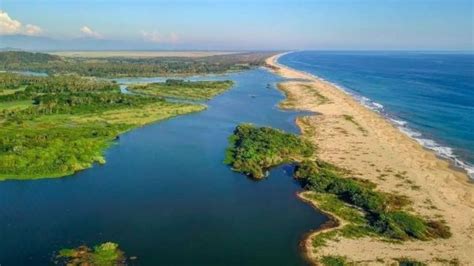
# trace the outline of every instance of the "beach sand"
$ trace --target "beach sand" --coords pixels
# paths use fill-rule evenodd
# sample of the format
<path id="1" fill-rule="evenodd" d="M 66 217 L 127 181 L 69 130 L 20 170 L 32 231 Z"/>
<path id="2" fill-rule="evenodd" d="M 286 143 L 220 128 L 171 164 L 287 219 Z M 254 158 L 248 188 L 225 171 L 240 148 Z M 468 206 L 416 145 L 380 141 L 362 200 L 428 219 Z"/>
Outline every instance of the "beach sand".
<path id="1" fill-rule="evenodd" d="M 448 239 L 438 239 L 426 241 L 407 241 L 400 244 L 386 242 L 368 237 L 356 239 L 342 239 L 330 240 L 325 247 L 314 250 L 311 239 L 317 231 L 308 235 L 303 244 L 306 254 L 313 262 L 317 262 L 319 257 L 327 255 L 345 256 L 350 261 L 365 265 L 395 263 L 397 258 L 412 258 L 430 265 L 445 265 L 449 261 L 457 262 L 461 265 L 474 265 L 474 184 L 470 183 L 467 174 L 453 169 L 447 161 L 441 159 L 401 132 L 380 115 L 363 106 L 346 93 L 329 83 L 277 63 L 280 54 L 269 58 L 266 62 L 270 70 L 286 78 L 293 79 L 305 79 L 301 81 L 286 81 L 279 84 L 279 88 L 285 92 L 287 98 L 281 107 L 315 112 L 319 114 L 296 119 L 303 135 L 315 143 L 317 147 L 317 156 L 321 159 L 349 170 L 354 177 L 367 179 L 378 185 L 377 190 L 406 196 L 413 202 L 409 210 L 427 218 L 444 219 L 451 230 L 453 236 Z M 300 197 L 306 196 L 301 192 Z"/>

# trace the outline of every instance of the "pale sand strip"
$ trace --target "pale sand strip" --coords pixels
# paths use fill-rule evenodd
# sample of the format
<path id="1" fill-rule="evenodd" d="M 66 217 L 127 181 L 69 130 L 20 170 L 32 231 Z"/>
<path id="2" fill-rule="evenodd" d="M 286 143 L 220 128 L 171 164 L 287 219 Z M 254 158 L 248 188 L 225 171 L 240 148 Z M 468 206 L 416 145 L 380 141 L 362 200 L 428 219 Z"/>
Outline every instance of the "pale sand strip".
<path id="1" fill-rule="evenodd" d="M 304 136 L 309 138 L 317 145 L 319 158 L 350 170 L 354 176 L 367 179 L 377 184 L 377 189 L 408 196 L 413 202 L 410 210 L 426 217 L 446 220 L 453 234 L 451 238 L 426 241 L 409 241 L 402 244 L 394 244 L 368 238 L 356 239 L 342 239 L 331 241 L 323 248 L 314 251 L 311 244 L 311 234 L 306 240 L 307 256 L 316 261 L 318 257 L 325 255 L 339 255 L 364 265 L 393 263 L 395 258 L 407 257 L 433 264 L 444 264 L 440 259 L 449 260 L 456 258 L 461 265 L 474 265 L 474 186 L 468 182 L 467 174 L 452 169 L 447 161 L 438 158 L 432 153 L 402 133 L 378 114 L 362 106 L 350 96 L 329 83 L 302 72 L 297 71 L 277 63 L 278 55 L 267 59 L 267 63 L 274 72 L 286 78 L 303 79 L 308 81 L 289 81 L 281 83 L 280 87 L 288 96 L 286 107 L 320 113 L 316 115 L 298 119 L 297 123 L 302 130 Z M 353 116 L 353 121 L 346 120 L 343 115 Z M 328 99 L 321 103 L 321 95 Z"/>

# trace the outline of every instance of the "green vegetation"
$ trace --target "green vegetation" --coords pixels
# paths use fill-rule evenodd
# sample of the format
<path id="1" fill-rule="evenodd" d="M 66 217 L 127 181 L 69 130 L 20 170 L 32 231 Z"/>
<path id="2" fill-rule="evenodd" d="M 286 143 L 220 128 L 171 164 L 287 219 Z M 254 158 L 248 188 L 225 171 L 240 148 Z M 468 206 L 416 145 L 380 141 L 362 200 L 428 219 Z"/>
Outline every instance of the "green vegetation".
<path id="1" fill-rule="evenodd" d="M 254 178 L 261 178 L 265 176 L 266 169 L 283 163 L 287 163 L 301 160 L 310 156 L 314 153 L 312 144 L 295 135 L 286 133 L 280 130 L 273 129 L 268 127 L 258 127 L 248 124 L 241 124 L 234 129 L 234 133 L 229 139 L 229 146 L 226 152 L 226 156 L 225 163 L 231 165 L 233 170 L 245 173 Z"/>
<path id="2" fill-rule="evenodd" d="M 13 71 L 28 71 L 41 72 L 51 74 L 67 74 L 74 73 L 83 76 L 110 77 L 139 76 L 154 76 L 192 74 L 199 74 L 222 73 L 230 71 L 237 71 L 250 69 L 250 68 L 263 65 L 266 58 L 274 54 L 273 52 L 257 52 L 217 55 L 196 58 L 186 57 L 161 57 L 139 58 L 110 57 L 104 58 L 88 58 L 62 57 L 54 55 L 25 52 L 10 51 L 6 52 L 0 52 L 0 70 Z"/>
<path id="3" fill-rule="evenodd" d="M 345 258 L 340 256 L 323 256 L 321 260 L 320 261 L 323 265 L 328 266 L 343 266 L 347 264 Z"/>
<path id="4" fill-rule="evenodd" d="M 105 266 L 126 265 L 126 259 L 123 252 L 119 248 L 118 244 L 111 242 L 107 242 L 102 244 L 95 246 L 91 249 L 86 246 L 82 246 L 72 249 L 64 249 L 60 250 L 57 256 L 61 264 L 68 265 L 90 265 Z"/>
<path id="5" fill-rule="evenodd" d="M 130 87 L 129 90 L 136 93 L 156 96 L 169 97 L 181 99 L 200 100 L 208 100 L 229 89 L 233 84 L 233 82 L 228 80 L 226 81 L 187 81 L 175 79 L 169 79 L 165 82 L 137 85 Z"/>
<path id="6" fill-rule="evenodd" d="M 294 176 L 307 191 L 302 196 L 316 203 L 318 208 L 325 212 L 330 213 L 343 220 L 343 227 L 318 233 L 312 238 L 314 248 L 324 246 L 328 240 L 333 240 L 339 237 L 354 238 L 369 236 L 380 238 L 386 241 L 398 242 L 413 239 L 426 240 L 434 238 L 449 238 L 451 234 L 448 226 L 441 221 L 429 220 L 406 211 L 406 206 L 411 203 L 406 197 L 377 191 L 375 184 L 365 180 L 347 177 L 347 171 L 325 162 L 318 160 L 309 160 L 312 154 L 313 146 L 299 137 L 279 130 L 264 127 L 260 128 L 248 124 L 238 125 L 230 139 L 225 162 L 232 165 L 233 169 L 251 176 L 259 178 L 263 177 L 266 169 L 282 163 L 292 163 L 296 164 Z M 341 257 L 329 256 L 320 257 L 320 263 L 327 265 L 346 265 L 346 259 Z M 417 265 L 415 264 L 402 264 L 406 265 Z"/>
<path id="7" fill-rule="evenodd" d="M 285 99 L 279 103 L 279 107 L 283 109 L 295 109 L 295 104 L 297 101 L 296 96 L 289 90 L 288 90 L 284 84 L 279 83 L 278 85 L 277 83 L 277 88 L 282 91 L 285 95 Z M 311 86 L 307 85 L 299 84 L 297 88 L 307 94 L 314 96 L 316 104 L 321 105 L 329 102 L 329 100 L 326 96 L 322 95 L 319 91 Z"/>
<path id="8" fill-rule="evenodd" d="M 360 131 L 365 134 L 367 134 L 367 130 L 363 127 L 356 121 L 354 120 L 353 116 L 349 115 L 343 115 L 344 120 L 345 120 L 355 125 L 358 129 Z"/>
<path id="9" fill-rule="evenodd" d="M 340 229 L 327 231 L 322 233 L 320 233 L 313 237 L 312 242 L 314 249 L 325 245 L 328 240 L 333 239 L 339 236 L 349 238 L 358 238 L 366 236 L 377 236 L 378 234 L 369 225 L 369 223 L 365 216 L 364 212 L 352 205 L 345 203 L 336 196 L 332 194 L 309 191 L 304 193 L 304 197 L 317 203 L 318 209 L 336 216 L 342 219 L 348 223 Z"/>
<path id="10" fill-rule="evenodd" d="M 102 153 L 121 133 L 149 123 L 187 113 L 200 111 L 206 108 L 205 105 L 167 102 L 161 97 L 145 95 L 121 94 L 117 84 L 109 81 L 68 75 L 47 77 L 35 77 L 9 73 L 0 73 L 1 87 L 15 92 L 0 96 L 0 179 L 29 179 L 70 175 L 77 171 L 91 167 L 95 163 L 106 163 Z"/>
<path id="11" fill-rule="evenodd" d="M 402 240 L 413 238 L 424 240 L 431 238 L 445 238 L 450 237 L 449 228 L 441 222 L 435 221 L 426 221 L 422 218 L 399 209 L 400 201 L 397 197 L 391 197 L 384 193 L 375 191 L 373 187 L 357 180 L 342 177 L 333 166 L 326 163 L 318 162 L 306 161 L 298 165 L 295 173 L 295 177 L 302 182 L 303 186 L 309 190 L 321 193 L 327 193 L 335 195 L 342 201 L 357 207 L 363 210 L 369 225 L 373 231 L 378 233 L 385 237 Z"/>

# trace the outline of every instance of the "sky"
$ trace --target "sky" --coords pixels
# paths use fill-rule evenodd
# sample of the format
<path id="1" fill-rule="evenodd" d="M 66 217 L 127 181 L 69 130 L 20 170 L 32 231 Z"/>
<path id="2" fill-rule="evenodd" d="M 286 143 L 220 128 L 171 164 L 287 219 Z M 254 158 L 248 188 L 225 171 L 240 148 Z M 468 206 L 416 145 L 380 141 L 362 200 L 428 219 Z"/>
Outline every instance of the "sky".
<path id="1" fill-rule="evenodd" d="M 90 38 L 102 40 L 120 40 L 146 43 L 151 45 L 191 49 L 220 49 L 224 50 L 247 49 L 273 49 L 386 50 L 474 50 L 474 0 L 290 0 L 286 1 L 276 0 L 219 0 L 76 0 L 0 0 L 0 36 L 19 34 L 48 37 L 58 39 Z"/>

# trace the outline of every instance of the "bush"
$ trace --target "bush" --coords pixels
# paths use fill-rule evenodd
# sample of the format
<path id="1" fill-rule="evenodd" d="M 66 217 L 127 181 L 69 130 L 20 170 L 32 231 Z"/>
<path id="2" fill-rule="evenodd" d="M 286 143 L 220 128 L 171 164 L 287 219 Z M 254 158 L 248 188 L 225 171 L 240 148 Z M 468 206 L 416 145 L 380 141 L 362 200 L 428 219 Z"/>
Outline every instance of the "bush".
<path id="1" fill-rule="evenodd" d="M 434 221 L 432 220 L 427 222 L 428 230 L 428 232 L 431 237 L 447 238 L 451 237 L 452 235 L 451 231 L 450 233 L 450 229 L 444 222 L 438 221 Z"/>
<path id="2" fill-rule="evenodd" d="M 264 127 L 258 127 L 248 124 L 243 124 L 236 127 L 233 134 L 229 139 L 229 146 L 226 152 L 226 157 L 224 162 L 232 166 L 235 171 L 241 172 L 255 178 L 261 178 L 265 176 L 265 173 L 268 168 L 284 163 L 293 162 L 303 158 L 307 158 L 313 154 L 313 148 L 312 144 L 293 134 L 286 133 L 280 130 Z"/>
<path id="3" fill-rule="evenodd" d="M 323 265 L 330 266 L 342 266 L 346 265 L 346 260 L 344 257 L 338 256 L 323 256 L 320 261 Z"/>
<path id="4" fill-rule="evenodd" d="M 442 223 L 433 221 L 427 222 L 421 218 L 403 211 L 388 211 L 398 209 L 408 201 L 402 197 L 397 197 L 385 193 L 374 191 L 374 186 L 368 186 L 356 180 L 341 177 L 337 169 L 333 166 L 326 163 L 320 162 L 305 161 L 297 166 L 295 172 L 295 176 L 302 184 L 306 188 L 317 192 L 328 193 L 336 195 L 340 200 L 358 207 L 365 211 L 370 225 L 376 232 L 392 238 L 404 240 L 410 238 L 414 238 L 423 240 L 433 237 L 437 237 L 446 238 L 451 236 L 450 232 L 448 227 Z M 396 206 L 389 206 L 395 202 Z"/>

